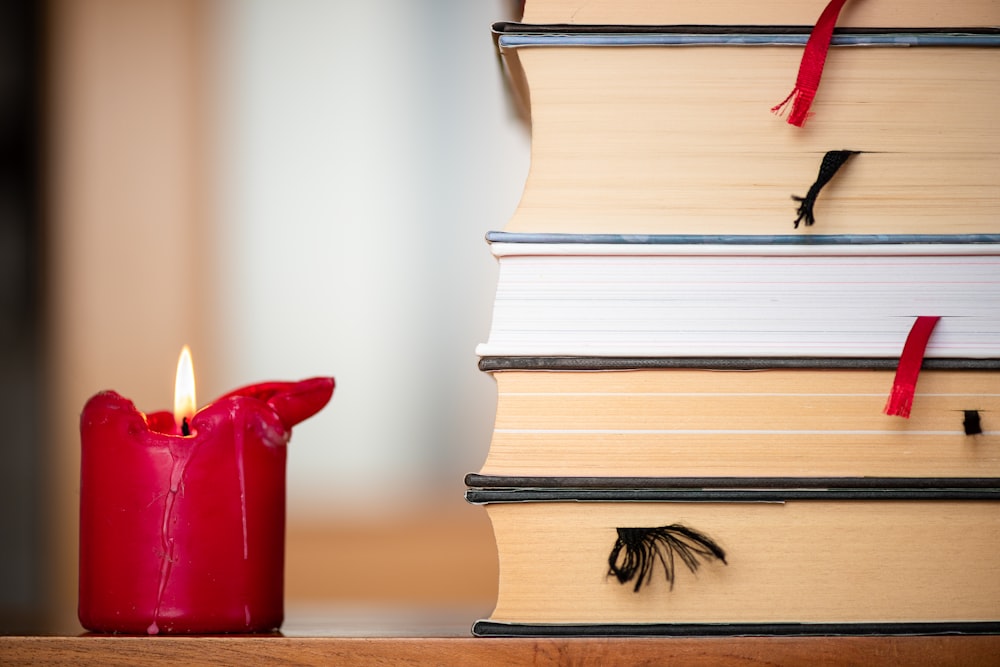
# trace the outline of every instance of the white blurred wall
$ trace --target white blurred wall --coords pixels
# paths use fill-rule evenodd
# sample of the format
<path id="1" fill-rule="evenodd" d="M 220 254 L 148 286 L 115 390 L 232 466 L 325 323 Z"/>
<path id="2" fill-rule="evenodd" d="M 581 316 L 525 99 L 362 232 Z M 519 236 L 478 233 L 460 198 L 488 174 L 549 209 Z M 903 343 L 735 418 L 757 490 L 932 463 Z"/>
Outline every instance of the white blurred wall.
<path id="1" fill-rule="evenodd" d="M 102 389 L 116 389 L 146 412 L 170 408 L 176 357 L 184 342 L 193 347 L 200 405 L 245 383 L 334 375 L 339 385 L 329 407 L 295 428 L 289 459 L 288 591 L 302 597 L 345 598 L 349 582 L 323 576 L 383 553 L 402 528 L 454 541 L 427 540 L 425 555 L 381 583 L 386 596 L 425 595 L 413 583 L 452 582 L 457 595 L 479 581 L 478 595 L 489 597 L 495 554 L 485 514 L 462 501 L 463 474 L 478 469 L 486 454 L 495 411 L 495 386 L 476 366 L 475 346 L 487 336 L 497 271 L 483 234 L 504 226 L 519 200 L 528 165 L 528 132 L 510 115 L 490 33 L 490 23 L 510 17 L 507 2 L 457 0 L 48 0 L 46 16 L 45 327 L 46 418 L 43 451 L 46 579 L 54 626 L 75 629 L 79 481 L 79 413 L 87 399 Z M 353 540 L 355 561 L 344 561 L 344 539 Z"/>
<path id="2" fill-rule="evenodd" d="M 520 196 L 528 164 L 528 131 L 510 114 L 490 33 L 491 22 L 508 18 L 508 2 L 458 0 L 222 0 L 214 17 L 215 115 L 213 119 L 217 208 L 212 281 L 218 375 L 231 386 L 268 379 L 296 379 L 332 373 L 338 382 L 333 401 L 321 414 L 296 427 L 289 456 L 289 517 L 384 509 L 402 498 L 444 490 L 459 502 L 463 473 L 477 470 L 486 454 L 495 408 L 493 380 L 478 371 L 474 349 L 487 335 L 495 284 L 495 264 L 483 239 L 485 232 L 504 227 Z"/>

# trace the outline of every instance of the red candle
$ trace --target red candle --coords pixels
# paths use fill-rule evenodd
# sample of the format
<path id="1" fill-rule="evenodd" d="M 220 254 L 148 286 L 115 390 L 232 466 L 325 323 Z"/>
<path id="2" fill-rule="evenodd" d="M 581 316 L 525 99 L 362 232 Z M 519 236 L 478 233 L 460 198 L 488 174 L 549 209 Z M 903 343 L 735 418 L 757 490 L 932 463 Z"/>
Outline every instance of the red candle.
<path id="1" fill-rule="evenodd" d="M 94 632 L 169 633 L 267 632 L 279 628 L 283 617 L 286 446 L 293 426 L 319 411 L 332 397 L 334 378 L 319 377 L 298 382 L 268 382 L 237 389 L 194 413 L 193 373 L 188 401 L 184 402 L 180 363 L 174 412 L 142 413 L 127 399 L 112 391 L 101 392 L 86 402 L 81 418 L 80 582 L 78 615 L 83 627 Z"/>

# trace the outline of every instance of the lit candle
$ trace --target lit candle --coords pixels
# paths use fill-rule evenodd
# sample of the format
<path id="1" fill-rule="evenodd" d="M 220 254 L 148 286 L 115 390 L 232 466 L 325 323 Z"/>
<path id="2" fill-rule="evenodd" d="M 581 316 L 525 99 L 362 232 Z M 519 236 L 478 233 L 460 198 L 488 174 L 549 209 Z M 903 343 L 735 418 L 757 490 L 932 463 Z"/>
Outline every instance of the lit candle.
<path id="1" fill-rule="evenodd" d="M 293 426 L 319 411 L 332 398 L 334 378 L 321 377 L 295 382 L 269 382 L 240 388 L 195 411 L 194 378 L 189 352 L 185 349 L 178 365 L 174 412 L 141 413 L 129 400 L 112 391 L 100 392 L 88 401 L 81 416 L 81 463 L 79 620 L 86 629 L 96 632 L 145 633 L 267 632 L 279 628 L 283 619 L 283 593 L 286 447 Z"/>

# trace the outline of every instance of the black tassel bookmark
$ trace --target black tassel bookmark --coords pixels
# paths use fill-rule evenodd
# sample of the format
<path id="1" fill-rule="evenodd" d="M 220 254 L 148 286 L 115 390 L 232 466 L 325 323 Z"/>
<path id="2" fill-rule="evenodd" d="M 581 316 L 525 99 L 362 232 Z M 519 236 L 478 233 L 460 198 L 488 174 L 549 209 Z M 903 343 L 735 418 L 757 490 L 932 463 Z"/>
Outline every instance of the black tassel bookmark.
<path id="1" fill-rule="evenodd" d="M 822 161 L 817 178 L 804 198 L 792 194 L 792 199 L 801 203 L 797 211 L 798 215 L 794 222 L 794 227 L 798 229 L 800 222 L 804 221 L 806 226 L 815 224 L 814 206 L 821 190 L 847 161 L 851 157 L 860 151 L 844 150 L 835 150 L 826 153 Z"/>
<path id="2" fill-rule="evenodd" d="M 966 435 L 978 435 L 983 433 L 980 414 L 978 410 L 965 410 L 964 413 L 963 427 Z"/>
<path id="3" fill-rule="evenodd" d="M 609 556 L 609 576 L 615 576 L 622 585 L 635 579 L 634 592 L 638 592 L 644 583 L 651 581 L 656 562 L 660 562 L 672 591 L 675 577 L 675 557 L 685 564 L 691 572 L 696 572 L 700 564 L 699 557 L 706 560 L 714 558 L 726 564 L 725 552 L 710 538 L 694 530 L 678 524 L 649 528 L 617 528 L 618 538 Z"/>

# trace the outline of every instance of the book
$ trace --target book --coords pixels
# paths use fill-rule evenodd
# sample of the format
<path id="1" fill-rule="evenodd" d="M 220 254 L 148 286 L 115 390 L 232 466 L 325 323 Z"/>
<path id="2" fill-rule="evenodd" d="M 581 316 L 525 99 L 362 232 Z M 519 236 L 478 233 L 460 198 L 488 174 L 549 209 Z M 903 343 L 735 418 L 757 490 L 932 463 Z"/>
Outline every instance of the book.
<path id="1" fill-rule="evenodd" d="M 1000 124 L 995 122 L 1000 100 L 1000 34 L 996 28 L 885 29 L 877 32 L 836 30 L 808 125 L 798 129 L 770 112 L 793 86 L 810 26 L 641 26 L 591 28 L 497 24 L 497 40 L 502 58 L 532 124 L 530 165 L 521 199 L 504 231 L 515 232 L 671 234 L 800 234 L 994 233 L 1000 231 Z M 847 150 L 852 156 L 809 198 L 827 153 Z M 793 196 L 811 199 L 815 226 L 796 226 L 799 217 Z"/>
<path id="2" fill-rule="evenodd" d="M 920 316 L 941 316 L 925 350 L 928 358 L 1000 358 L 1000 245 L 992 242 L 924 243 L 921 237 L 906 237 L 914 243 L 894 243 L 892 238 L 868 238 L 869 243 L 841 243 L 845 237 L 828 237 L 821 242 L 772 237 L 769 244 L 743 244 L 739 238 L 704 237 L 698 244 L 686 237 L 608 237 L 605 243 L 532 242 L 528 234 L 506 244 L 507 237 L 491 235 L 491 248 L 500 265 L 489 339 L 476 349 L 480 356 L 509 356 L 756 357 L 898 357 L 914 320 Z"/>
<path id="3" fill-rule="evenodd" d="M 491 616 L 475 626 L 477 634 L 869 634 L 956 632 L 997 632 L 1000 628 L 1000 566 L 994 557 L 1000 546 L 1000 516 L 997 489 L 974 491 L 895 491 L 817 490 L 759 491 L 583 490 L 553 492 L 526 490 L 468 491 L 471 502 L 484 503 L 494 529 L 499 555 L 499 598 Z"/>
<path id="4" fill-rule="evenodd" d="M 775 483 L 775 478 L 789 478 L 788 485 L 831 484 L 838 478 L 864 478 L 883 486 L 905 483 L 905 478 L 936 478 L 940 486 L 964 485 L 964 478 L 990 478 L 1000 487 L 1000 360 L 987 364 L 965 363 L 946 369 L 925 368 L 919 376 L 910 419 L 886 415 L 882 410 L 893 384 L 894 362 L 879 364 L 874 360 L 786 360 L 785 367 L 769 368 L 757 360 L 651 359 L 609 364 L 603 359 L 484 359 L 482 366 L 496 380 L 498 396 L 494 429 L 486 460 L 469 485 L 536 486 L 546 484 L 543 478 L 605 478 L 604 485 L 634 486 L 637 478 L 703 478 L 706 485 L 723 484 L 726 477 L 751 486 Z M 480 476 L 500 478 L 487 483 Z"/>
<path id="5" fill-rule="evenodd" d="M 825 5 L 825 1 L 805 2 L 798 0 L 756 0 L 751 3 L 743 0 L 586 0 L 525 0 L 521 22 L 540 24 L 661 24 L 767 24 L 812 25 Z M 958 3 L 943 4 L 935 0 L 909 0 L 905 2 L 848 2 L 840 14 L 838 25 L 854 27 L 876 27 L 897 26 L 930 27 L 944 25 L 993 26 L 1000 25 L 1000 0 L 964 0 Z"/>
<path id="6" fill-rule="evenodd" d="M 1000 433 L 994 424 L 1000 405 L 1000 131 L 994 118 L 1000 95 L 1000 1 L 972 2 L 953 13 L 924 0 L 889 7 L 884 3 L 762 1 L 758 3 L 528 0 L 521 23 L 494 24 L 498 53 L 532 131 L 531 161 L 521 201 L 505 229 L 486 236 L 500 267 L 489 336 L 475 351 L 499 390 L 488 459 L 466 479 L 468 502 L 484 505 L 493 525 L 500 561 L 499 596 L 492 615 L 473 626 L 476 635 L 741 635 L 1000 633 L 1000 567 L 992 559 L 1000 543 Z"/>

